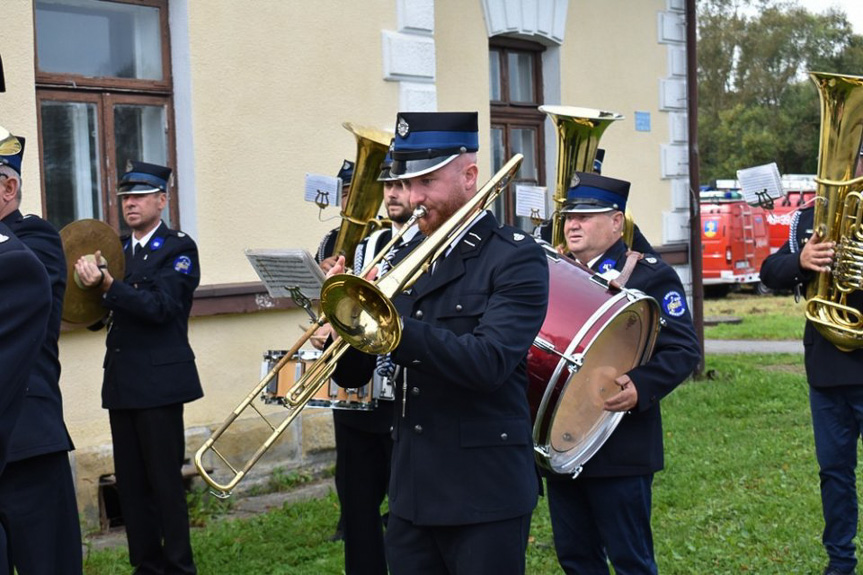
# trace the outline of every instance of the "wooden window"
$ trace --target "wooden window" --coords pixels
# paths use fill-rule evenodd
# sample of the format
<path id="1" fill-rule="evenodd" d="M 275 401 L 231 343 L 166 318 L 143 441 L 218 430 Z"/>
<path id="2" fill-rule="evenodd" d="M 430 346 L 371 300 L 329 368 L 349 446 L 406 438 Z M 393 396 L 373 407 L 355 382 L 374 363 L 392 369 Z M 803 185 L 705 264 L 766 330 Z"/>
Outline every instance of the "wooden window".
<path id="1" fill-rule="evenodd" d="M 36 75 L 42 174 L 44 215 L 58 228 L 78 219 L 95 218 L 104 220 L 122 232 L 126 232 L 116 195 L 116 184 L 131 159 L 172 166 L 176 166 L 167 0 L 35 0 L 37 58 Z M 162 217 L 170 227 L 179 221 L 176 178 L 172 178 L 169 188 L 169 205 Z"/>
<path id="2" fill-rule="evenodd" d="M 496 201 L 494 211 L 501 220 L 529 231 L 533 230 L 534 224 L 529 218 L 515 216 L 515 184 L 541 186 L 546 184 L 542 167 L 544 163 L 543 132 L 545 116 L 536 109 L 542 102 L 542 83 L 541 56 L 544 49 L 540 44 L 505 38 L 492 38 L 489 53 L 491 120 L 491 138 L 493 167 L 497 171 L 513 154 L 522 153 L 525 157 L 513 183 Z"/>

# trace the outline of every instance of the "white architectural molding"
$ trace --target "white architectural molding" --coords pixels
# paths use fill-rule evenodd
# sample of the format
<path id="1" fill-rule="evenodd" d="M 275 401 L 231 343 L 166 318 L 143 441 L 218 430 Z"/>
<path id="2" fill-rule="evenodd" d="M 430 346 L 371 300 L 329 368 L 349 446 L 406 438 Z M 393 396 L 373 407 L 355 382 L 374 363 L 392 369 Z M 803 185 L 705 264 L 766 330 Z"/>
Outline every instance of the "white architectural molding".
<path id="1" fill-rule="evenodd" d="M 397 25 L 400 32 L 420 34 L 433 35 L 434 31 L 434 0 L 397 0 Z"/>
<path id="2" fill-rule="evenodd" d="M 482 0 L 482 5 L 489 37 L 503 35 L 526 38 L 547 45 L 561 45 L 564 41 L 568 4 L 569 0 Z"/>
<path id="3" fill-rule="evenodd" d="M 399 111 L 416 112 L 432 112 L 437 111 L 436 86 L 433 84 L 402 81 L 399 86 Z"/>
<path id="4" fill-rule="evenodd" d="M 174 228 L 181 229 L 192 237 L 198 239 L 195 158 L 191 74 L 191 66 L 188 0 L 174 0 L 169 3 L 169 19 L 171 31 L 171 65 L 173 72 L 173 90 L 177 163 L 176 174 L 179 192 L 177 198 L 181 221 L 172 223 Z"/>
<path id="5" fill-rule="evenodd" d="M 384 30 L 382 34 L 383 66 L 383 75 L 385 80 L 389 81 L 434 82 L 436 67 L 434 38 L 425 36 Z"/>

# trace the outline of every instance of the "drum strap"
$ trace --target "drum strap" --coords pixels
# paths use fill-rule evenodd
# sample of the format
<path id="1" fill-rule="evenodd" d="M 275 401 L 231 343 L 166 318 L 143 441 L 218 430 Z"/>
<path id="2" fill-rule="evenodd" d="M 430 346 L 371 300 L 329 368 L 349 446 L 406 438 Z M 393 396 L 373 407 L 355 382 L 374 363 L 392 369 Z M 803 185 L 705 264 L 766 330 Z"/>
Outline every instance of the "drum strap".
<path id="1" fill-rule="evenodd" d="M 636 265 L 637 261 L 643 258 L 645 254 L 631 250 L 626 252 L 626 262 L 619 276 L 610 282 L 609 283 L 615 287 L 620 289 L 624 288 L 632 273 Z"/>

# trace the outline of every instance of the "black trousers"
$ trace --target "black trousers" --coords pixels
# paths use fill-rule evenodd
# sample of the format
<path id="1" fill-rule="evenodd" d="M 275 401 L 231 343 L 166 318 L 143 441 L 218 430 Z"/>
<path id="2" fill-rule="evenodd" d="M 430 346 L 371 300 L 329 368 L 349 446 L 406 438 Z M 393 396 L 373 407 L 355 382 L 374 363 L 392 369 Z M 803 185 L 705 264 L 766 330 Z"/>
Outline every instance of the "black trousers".
<path id="1" fill-rule="evenodd" d="M 531 517 L 530 513 L 510 519 L 476 524 L 449 526 L 418 526 L 391 513 L 388 522 L 386 538 L 387 557 L 392 575 L 523 575 L 525 571 L 525 560 Z"/>
<path id="2" fill-rule="evenodd" d="M 334 419 L 337 453 L 336 473 L 343 525 L 346 575 L 387 575 L 387 570 L 381 512 L 381 506 L 387 494 L 392 448 L 391 433 L 369 432 L 345 425 Z"/>
<path id="3" fill-rule="evenodd" d="M 188 512 L 182 475 L 185 445 L 182 403 L 157 408 L 134 410 L 109 410 L 116 477 L 121 509 L 126 530 L 130 559 L 136 574 L 196 574 L 190 542 Z"/>
<path id="4" fill-rule="evenodd" d="M 10 559 L 19 575 L 78 575 L 82 573 L 82 541 L 74 486 L 68 452 L 62 451 L 8 463 L 0 477 L 0 514 L 6 527 Z"/>

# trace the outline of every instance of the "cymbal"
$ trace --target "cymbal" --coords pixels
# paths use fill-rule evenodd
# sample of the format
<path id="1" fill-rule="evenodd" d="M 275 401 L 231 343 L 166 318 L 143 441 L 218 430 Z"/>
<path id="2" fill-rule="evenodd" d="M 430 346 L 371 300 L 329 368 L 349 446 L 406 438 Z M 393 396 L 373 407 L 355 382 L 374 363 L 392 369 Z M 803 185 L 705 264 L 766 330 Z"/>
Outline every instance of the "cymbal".
<path id="1" fill-rule="evenodd" d="M 63 307 L 62 318 L 66 323 L 90 326 L 105 316 L 107 311 L 102 305 L 102 292 L 94 288 L 81 288 L 76 281 L 75 264 L 81 256 L 91 255 L 99 249 L 106 262 L 108 272 L 115 278 L 123 279 L 125 271 L 125 258 L 122 245 L 116 231 L 106 223 L 93 219 L 87 219 L 72 222 L 59 231 L 67 264 L 67 281 Z"/>

